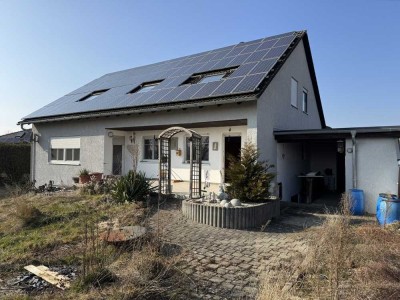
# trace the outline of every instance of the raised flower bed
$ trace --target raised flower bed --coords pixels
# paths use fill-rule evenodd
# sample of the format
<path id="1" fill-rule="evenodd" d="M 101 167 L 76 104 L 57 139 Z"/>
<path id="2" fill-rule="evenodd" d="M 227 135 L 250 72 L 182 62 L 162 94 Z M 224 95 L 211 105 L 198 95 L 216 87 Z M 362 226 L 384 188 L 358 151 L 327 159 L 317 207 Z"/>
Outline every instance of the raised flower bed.
<path id="1" fill-rule="evenodd" d="M 232 207 L 222 207 L 218 204 L 206 202 L 196 202 L 192 200 L 184 200 L 182 203 L 182 212 L 184 216 L 194 221 L 199 223 L 221 228 L 240 229 L 247 229 L 260 227 L 266 223 L 270 219 L 279 217 L 280 213 L 280 202 L 278 198 L 277 200 L 270 200 L 267 202 L 258 204 L 243 204 L 242 206 Z"/>

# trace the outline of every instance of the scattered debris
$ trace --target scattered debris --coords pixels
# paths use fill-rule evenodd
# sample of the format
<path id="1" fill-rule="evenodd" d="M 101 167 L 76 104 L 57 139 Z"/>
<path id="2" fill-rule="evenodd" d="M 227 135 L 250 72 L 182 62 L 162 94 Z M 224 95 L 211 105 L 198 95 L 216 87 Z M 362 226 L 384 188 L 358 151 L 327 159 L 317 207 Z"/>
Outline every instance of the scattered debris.
<path id="1" fill-rule="evenodd" d="M 126 227 L 115 228 L 111 228 L 105 232 L 100 233 L 100 238 L 107 242 L 114 243 L 127 242 L 141 237 L 145 235 L 146 233 L 146 228 L 141 226 L 124 226 Z"/>
<path id="2" fill-rule="evenodd" d="M 22 284 L 26 285 L 30 288 L 38 290 L 41 290 L 49 286 L 48 283 L 49 283 L 63 290 L 70 286 L 70 281 L 76 277 L 76 270 L 71 268 L 52 268 L 52 270 L 47 267 L 42 265 L 38 266 L 28 265 L 23 268 L 33 274 L 31 274 L 24 274 L 18 277 L 17 281 L 12 284 L 13 286 Z M 35 276 L 31 275 L 34 274 Z"/>

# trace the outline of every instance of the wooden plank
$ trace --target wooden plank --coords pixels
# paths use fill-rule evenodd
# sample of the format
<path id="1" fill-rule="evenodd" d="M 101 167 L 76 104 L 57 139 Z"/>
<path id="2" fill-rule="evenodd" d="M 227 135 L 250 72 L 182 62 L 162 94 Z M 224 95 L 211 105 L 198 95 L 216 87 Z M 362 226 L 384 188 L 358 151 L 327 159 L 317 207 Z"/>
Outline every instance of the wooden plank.
<path id="1" fill-rule="evenodd" d="M 50 269 L 43 265 L 39 266 L 28 265 L 23 268 L 26 269 L 26 270 L 45 280 L 50 283 L 63 290 L 70 287 L 70 280 L 68 277 L 61 275 L 56 272 L 51 271 Z"/>

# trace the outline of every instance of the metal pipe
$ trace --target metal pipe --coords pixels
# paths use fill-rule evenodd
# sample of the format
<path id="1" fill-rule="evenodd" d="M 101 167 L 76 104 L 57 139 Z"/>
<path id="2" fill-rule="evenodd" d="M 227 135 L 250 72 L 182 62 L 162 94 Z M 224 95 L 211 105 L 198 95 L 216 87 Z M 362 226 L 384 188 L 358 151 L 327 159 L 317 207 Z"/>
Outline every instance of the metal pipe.
<path id="1" fill-rule="evenodd" d="M 30 166 L 30 173 L 31 171 L 30 177 L 32 182 L 36 181 L 35 180 L 35 161 L 36 143 L 36 139 L 37 135 L 33 133 L 33 128 L 32 128 L 31 144 L 31 150 L 30 157 L 31 161 Z M 25 129 L 24 126 L 26 124 L 20 124 L 20 126 L 22 130 L 25 134 L 30 131 L 28 130 L 30 129 Z"/>
<path id="2" fill-rule="evenodd" d="M 397 194 L 399 198 L 400 196 L 400 138 L 396 138 L 396 139 L 395 143 L 397 144 L 396 151 L 397 158 L 398 172 L 397 190 Z"/>
<path id="3" fill-rule="evenodd" d="M 357 173 L 356 154 L 356 137 L 357 131 L 353 130 L 351 131 L 352 143 L 352 164 L 353 182 L 353 189 L 356 189 L 357 187 Z"/>

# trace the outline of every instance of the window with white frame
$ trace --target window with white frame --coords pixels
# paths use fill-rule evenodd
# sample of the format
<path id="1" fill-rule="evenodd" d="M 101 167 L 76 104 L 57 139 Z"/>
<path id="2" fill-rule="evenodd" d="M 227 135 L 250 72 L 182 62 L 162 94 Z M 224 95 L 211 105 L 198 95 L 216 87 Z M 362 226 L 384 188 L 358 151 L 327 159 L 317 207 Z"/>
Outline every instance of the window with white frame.
<path id="1" fill-rule="evenodd" d="M 56 138 L 51 138 L 50 143 L 50 162 L 54 164 L 75 164 L 75 165 L 80 163 L 80 138 L 78 137 L 69 138 L 59 137 L 54 137 Z"/>
<path id="2" fill-rule="evenodd" d="M 144 140 L 144 154 L 143 158 L 146 160 L 157 160 L 159 156 L 158 141 L 153 137 L 145 137 Z"/>
<path id="3" fill-rule="evenodd" d="M 307 90 L 303 88 L 302 99 L 302 111 L 305 113 L 309 112 L 308 111 L 308 92 Z"/>
<path id="4" fill-rule="evenodd" d="M 209 160 L 209 136 L 202 136 L 202 161 L 208 162 Z M 186 137 L 186 152 L 185 159 L 187 162 L 190 161 L 190 144 L 189 139 L 190 138 Z M 196 157 L 196 150 L 194 147 L 193 151 L 194 150 L 192 155 L 193 159 Z"/>
<path id="5" fill-rule="evenodd" d="M 291 79 L 291 105 L 296 108 L 298 107 L 297 99 L 298 95 L 297 96 L 298 88 L 298 83 L 296 79 L 292 78 Z"/>

